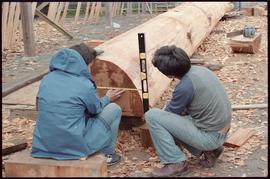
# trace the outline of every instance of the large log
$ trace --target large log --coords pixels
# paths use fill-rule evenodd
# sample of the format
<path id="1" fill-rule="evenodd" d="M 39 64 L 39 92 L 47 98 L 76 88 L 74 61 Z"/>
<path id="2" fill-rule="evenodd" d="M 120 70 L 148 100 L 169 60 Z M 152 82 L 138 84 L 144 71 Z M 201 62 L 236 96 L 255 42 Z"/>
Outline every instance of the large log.
<path id="1" fill-rule="evenodd" d="M 146 47 L 146 54 L 148 73 L 149 94 L 150 106 L 153 106 L 169 85 L 171 80 L 161 73 L 151 64 L 151 60 L 156 49 L 165 45 L 175 45 L 185 50 L 190 57 L 203 41 L 226 12 L 229 12 L 233 7 L 232 3 L 226 2 L 189 2 L 187 3 L 183 3 L 179 6 L 153 18 L 146 22 L 96 47 L 105 51 L 101 56 L 100 56 L 92 69 L 93 79 L 97 82 L 97 86 L 106 87 L 118 87 L 136 89 L 138 91 L 128 90 L 117 102 L 122 107 L 124 116 L 133 116 L 140 117 L 143 115 L 141 91 L 139 56 L 137 33 L 145 33 Z M 107 90 L 98 88 L 100 95 L 104 95 Z"/>

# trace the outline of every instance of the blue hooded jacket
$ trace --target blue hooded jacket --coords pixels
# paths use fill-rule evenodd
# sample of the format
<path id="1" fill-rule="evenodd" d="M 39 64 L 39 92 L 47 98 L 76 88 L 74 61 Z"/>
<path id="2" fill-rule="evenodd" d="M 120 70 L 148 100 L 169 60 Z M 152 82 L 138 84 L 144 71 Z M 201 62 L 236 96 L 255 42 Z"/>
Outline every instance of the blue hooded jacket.
<path id="1" fill-rule="evenodd" d="M 37 96 L 38 98 L 38 119 L 34 130 L 32 144 L 32 150 L 31 154 L 33 157 L 50 158 L 62 160 L 78 159 L 94 153 L 108 146 L 112 139 L 110 127 L 102 117 L 97 116 L 109 102 L 109 98 L 105 96 L 101 98 L 97 95 L 95 82 L 91 78 L 89 70 L 81 55 L 73 49 L 63 48 L 58 51 L 52 58 L 50 65 L 50 72 L 42 79 Z M 85 118 L 85 112 L 88 112 L 92 116 L 89 120 Z"/>

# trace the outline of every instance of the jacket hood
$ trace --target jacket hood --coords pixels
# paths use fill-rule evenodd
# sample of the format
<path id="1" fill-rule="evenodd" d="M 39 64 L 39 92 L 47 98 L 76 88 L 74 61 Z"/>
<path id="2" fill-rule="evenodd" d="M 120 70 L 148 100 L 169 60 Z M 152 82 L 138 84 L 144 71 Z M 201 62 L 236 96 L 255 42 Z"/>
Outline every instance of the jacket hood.
<path id="1" fill-rule="evenodd" d="M 73 74 L 79 76 L 83 76 L 89 79 L 92 79 L 89 71 L 88 67 L 85 62 L 81 55 L 76 51 L 72 49 L 66 48 L 62 48 L 54 55 L 53 56 L 49 66 L 50 70 L 51 71 L 58 70 Z"/>

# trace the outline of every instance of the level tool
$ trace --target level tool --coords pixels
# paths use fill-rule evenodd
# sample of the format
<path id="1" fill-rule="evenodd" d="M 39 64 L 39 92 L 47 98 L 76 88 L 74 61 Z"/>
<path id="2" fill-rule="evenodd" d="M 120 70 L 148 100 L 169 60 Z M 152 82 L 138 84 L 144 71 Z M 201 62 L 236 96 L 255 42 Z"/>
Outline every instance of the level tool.
<path id="1" fill-rule="evenodd" d="M 144 33 L 138 33 L 139 52 L 140 64 L 140 73 L 142 89 L 142 93 L 143 103 L 144 113 L 148 111 L 149 109 L 149 96 L 148 87 L 147 70 L 146 58 L 145 47 L 145 37 Z"/>

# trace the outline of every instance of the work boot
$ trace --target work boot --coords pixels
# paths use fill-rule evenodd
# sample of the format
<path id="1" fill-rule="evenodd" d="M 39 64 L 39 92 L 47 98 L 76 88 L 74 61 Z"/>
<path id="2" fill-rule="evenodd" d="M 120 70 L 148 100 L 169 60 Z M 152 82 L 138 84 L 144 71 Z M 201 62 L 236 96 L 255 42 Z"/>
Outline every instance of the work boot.
<path id="1" fill-rule="evenodd" d="M 121 160 L 121 156 L 115 153 L 113 154 L 108 154 L 104 156 L 107 158 L 107 165 L 109 166 L 119 163 Z"/>
<path id="2" fill-rule="evenodd" d="M 155 177 L 162 177 L 177 176 L 181 176 L 185 174 L 187 174 L 188 170 L 188 166 L 186 161 L 182 161 L 184 162 L 178 163 L 165 164 L 164 167 L 160 168 L 155 168 L 151 173 L 152 176 Z"/>
<path id="3" fill-rule="evenodd" d="M 201 159 L 199 163 L 200 163 L 200 165 L 204 166 L 202 167 L 210 168 L 214 166 L 217 160 L 222 153 L 224 149 L 224 147 L 222 146 L 214 150 L 210 151 L 204 151 L 203 154 L 203 159 Z"/>

